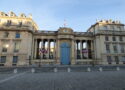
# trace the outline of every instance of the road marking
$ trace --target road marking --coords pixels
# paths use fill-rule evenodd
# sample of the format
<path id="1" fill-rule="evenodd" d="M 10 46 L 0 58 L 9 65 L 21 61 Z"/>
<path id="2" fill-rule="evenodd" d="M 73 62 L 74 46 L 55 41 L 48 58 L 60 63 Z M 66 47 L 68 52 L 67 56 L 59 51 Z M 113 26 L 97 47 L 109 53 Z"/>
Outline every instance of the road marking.
<path id="1" fill-rule="evenodd" d="M 0 84 L 12 79 L 16 78 L 17 77 L 25 74 L 27 72 L 22 72 L 24 73 L 17 74 L 15 75 L 2 80 L 0 80 Z"/>

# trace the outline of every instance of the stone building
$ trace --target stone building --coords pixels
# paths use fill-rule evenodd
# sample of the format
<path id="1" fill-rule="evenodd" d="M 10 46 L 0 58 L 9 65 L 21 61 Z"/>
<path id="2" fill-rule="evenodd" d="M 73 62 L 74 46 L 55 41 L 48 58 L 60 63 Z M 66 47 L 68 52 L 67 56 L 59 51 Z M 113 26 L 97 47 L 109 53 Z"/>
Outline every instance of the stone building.
<path id="1" fill-rule="evenodd" d="M 87 32 L 77 32 L 74 30 L 70 28 L 66 27 L 61 27 L 57 30 L 53 31 L 39 30 L 37 25 L 32 19 L 32 15 L 26 16 L 25 14 L 21 14 L 17 17 L 15 13 L 9 11 L 9 14 L 3 13 L 5 12 L 0 12 L 0 62 L 0 66 L 28 66 L 32 64 L 41 65 L 49 64 L 53 65 L 57 64 L 61 65 L 65 65 L 84 64 L 84 65 L 89 64 L 102 64 L 104 65 L 109 64 L 113 65 L 118 64 L 125 64 L 125 33 L 124 24 L 120 23 L 120 21 L 104 20 L 98 21 L 87 30 Z"/>

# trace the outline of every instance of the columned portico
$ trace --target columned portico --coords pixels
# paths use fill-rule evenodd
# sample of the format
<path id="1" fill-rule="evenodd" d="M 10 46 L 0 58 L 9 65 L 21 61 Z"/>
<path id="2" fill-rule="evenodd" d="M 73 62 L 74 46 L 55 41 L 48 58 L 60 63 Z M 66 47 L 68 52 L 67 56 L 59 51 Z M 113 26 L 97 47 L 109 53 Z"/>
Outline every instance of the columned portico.
<path id="1" fill-rule="evenodd" d="M 72 29 L 66 28 L 62 28 L 58 30 L 58 34 L 53 33 L 53 35 L 49 34 L 51 35 L 45 36 L 43 35 L 45 34 L 41 34 L 44 36 L 40 36 L 39 37 L 37 36 L 35 37 L 34 42 L 35 43 L 34 46 L 34 57 L 32 61 L 33 63 L 50 64 L 79 64 L 83 63 L 81 64 L 87 64 L 85 63 L 89 64 L 91 61 L 92 57 L 92 53 L 91 53 L 93 45 L 92 46 L 92 41 L 94 40 L 90 39 L 87 39 L 87 37 L 83 39 L 80 38 L 82 37 L 78 37 L 74 36 L 73 31 Z"/>

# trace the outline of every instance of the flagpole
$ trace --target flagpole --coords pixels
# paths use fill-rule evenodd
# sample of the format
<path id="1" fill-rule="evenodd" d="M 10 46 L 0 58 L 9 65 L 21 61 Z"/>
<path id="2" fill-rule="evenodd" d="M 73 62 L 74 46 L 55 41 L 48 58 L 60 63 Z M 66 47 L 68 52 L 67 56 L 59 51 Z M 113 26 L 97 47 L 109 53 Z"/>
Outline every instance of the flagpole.
<path id="1" fill-rule="evenodd" d="M 67 24 L 65 18 L 64 20 L 64 25 L 63 23 L 64 27 L 66 27 Z"/>

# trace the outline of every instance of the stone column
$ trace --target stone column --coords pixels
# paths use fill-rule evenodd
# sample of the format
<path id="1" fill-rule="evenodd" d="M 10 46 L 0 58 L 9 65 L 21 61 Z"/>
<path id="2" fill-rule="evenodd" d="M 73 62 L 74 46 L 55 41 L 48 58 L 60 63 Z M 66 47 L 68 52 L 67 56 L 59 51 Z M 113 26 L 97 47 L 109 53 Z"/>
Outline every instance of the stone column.
<path id="1" fill-rule="evenodd" d="M 88 45 L 88 40 L 86 40 L 86 44 L 87 56 L 87 60 L 88 58 L 88 52 L 89 54 Z"/>
<path id="2" fill-rule="evenodd" d="M 54 53 L 53 51 L 54 55 L 53 53 L 53 59 L 57 60 L 56 59 L 56 40 L 54 40 Z"/>
<path id="3" fill-rule="evenodd" d="M 76 51 L 77 56 L 76 54 L 76 59 L 78 59 L 78 49 L 79 51 L 78 47 L 78 43 L 80 43 L 76 41 L 77 48 Z"/>
<path id="4" fill-rule="evenodd" d="M 37 53 L 36 51 L 37 55 L 36 58 L 39 59 L 40 58 L 39 51 L 39 43 L 41 42 L 37 41 Z"/>
<path id="5" fill-rule="evenodd" d="M 34 47 L 35 43 L 34 42 L 34 38 L 32 39 L 31 52 L 31 60 L 35 59 L 34 58 Z M 32 61 L 31 62 L 32 64 Z"/>
<path id="6" fill-rule="evenodd" d="M 48 38 L 48 48 L 47 46 L 48 52 L 48 59 L 50 59 L 50 40 Z"/>
<path id="7" fill-rule="evenodd" d="M 94 58 L 94 51 L 93 53 L 94 49 L 94 44 L 92 39 L 91 42 L 91 55 L 93 60 Z"/>
<path id="8" fill-rule="evenodd" d="M 83 50 L 82 40 L 80 40 L 80 56 L 82 60 L 82 48 Z"/>
<path id="9" fill-rule="evenodd" d="M 71 64 L 75 64 L 75 44 L 73 39 L 72 42 L 72 46 L 71 44 L 72 48 L 71 46 L 72 50 L 70 51 L 72 51 L 71 55 L 72 53 L 71 57 L 72 56 L 71 60 Z"/>
<path id="10" fill-rule="evenodd" d="M 56 60 L 57 58 L 56 63 L 56 64 L 60 64 L 60 40 L 58 40 L 60 39 L 56 40 L 58 42 L 56 44 L 57 48 L 56 46 L 57 50 L 56 51 L 57 56 Z"/>
<path id="11" fill-rule="evenodd" d="M 75 39 L 75 61 L 77 58 L 77 43 Z"/>
<path id="12" fill-rule="evenodd" d="M 41 51 L 43 49 L 43 39 L 41 37 Z M 43 53 L 41 52 L 41 59 L 43 59 Z"/>
<path id="13" fill-rule="evenodd" d="M 43 46 L 42 46 L 44 49 L 45 51 L 45 42 L 46 42 L 44 38 L 43 40 Z M 45 59 L 46 54 L 44 52 L 43 55 L 43 59 Z"/>
<path id="14" fill-rule="evenodd" d="M 36 60 L 37 50 L 37 39 L 35 39 L 35 44 L 34 53 L 34 57 Z"/>

